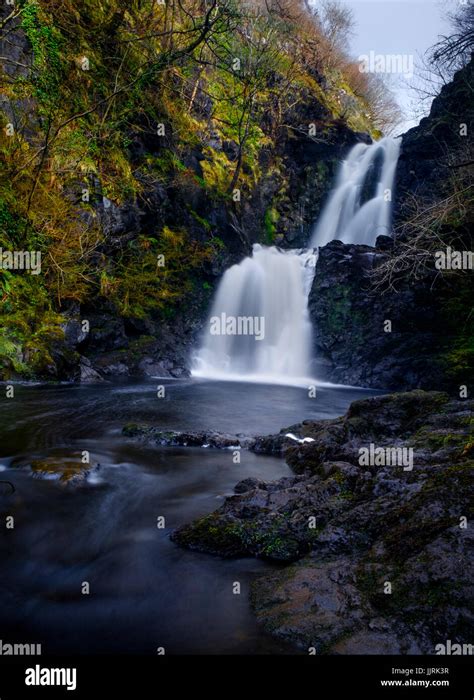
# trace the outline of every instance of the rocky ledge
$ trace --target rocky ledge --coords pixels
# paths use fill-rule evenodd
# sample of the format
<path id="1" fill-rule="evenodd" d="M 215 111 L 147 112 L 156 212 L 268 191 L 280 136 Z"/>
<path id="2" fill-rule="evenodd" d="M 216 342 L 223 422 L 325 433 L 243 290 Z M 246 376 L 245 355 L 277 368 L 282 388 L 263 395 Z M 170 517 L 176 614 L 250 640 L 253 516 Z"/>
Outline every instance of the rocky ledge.
<path id="1" fill-rule="evenodd" d="M 149 443 L 166 446 L 202 447 L 206 448 L 229 449 L 239 449 L 245 447 L 249 447 L 253 445 L 255 439 L 240 435 L 233 435 L 211 431 L 176 431 L 172 430 L 164 431 L 153 426 L 134 424 L 127 424 L 122 428 L 122 433 L 125 437 L 132 438 L 145 443 Z"/>
<path id="2" fill-rule="evenodd" d="M 283 454 L 296 475 L 268 483 L 251 478 L 241 482 L 219 510 L 173 532 L 172 539 L 182 546 L 226 557 L 255 556 L 289 564 L 257 578 L 252 590 L 252 604 L 258 619 L 268 632 L 302 649 L 334 654 L 381 653 L 394 654 L 435 653 L 435 647 L 448 639 L 469 643 L 473 641 L 474 615 L 472 604 L 474 590 L 473 537 L 471 526 L 474 458 L 473 417 L 474 400 L 453 400 L 445 393 L 416 391 L 355 401 L 343 417 L 331 420 L 305 421 L 274 436 L 257 439 L 250 447 L 259 452 Z"/>

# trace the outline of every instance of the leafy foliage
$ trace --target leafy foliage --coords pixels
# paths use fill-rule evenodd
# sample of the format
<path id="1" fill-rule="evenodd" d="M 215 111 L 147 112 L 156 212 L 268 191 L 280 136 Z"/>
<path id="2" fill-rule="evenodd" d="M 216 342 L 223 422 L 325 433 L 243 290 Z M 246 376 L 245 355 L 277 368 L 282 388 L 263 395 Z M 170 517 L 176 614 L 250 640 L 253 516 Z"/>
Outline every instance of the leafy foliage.
<path id="1" fill-rule="evenodd" d="M 131 0 L 125 4 L 114 0 L 21 0 L 5 9 L 0 31 L 6 54 L 0 78 L 6 99 L 0 112 L 0 152 L 2 167 L 0 182 L 0 243 L 4 248 L 41 251 L 42 275 L 0 271 L 1 358 L 16 373 L 54 364 L 54 349 L 63 337 L 64 310 L 72 304 L 108 303 L 121 315 L 144 319 L 149 313 L 167 318 L 193 291 L 197 276 L 208 261 L 223 255 L 218 235 L 194 204 L 188 210 L 203 233 L 197 240 L 181 227 L 157 219 L 131 235 L 112 240 L 109 223 L 117 206 L 132 202 L 138 208 L 156 187 L 176 188 L 196 199 L 200 193 L 231 206 L 233 189 L 251 190 L 261 179 L 260 154 L 278 140 L 281 130 L 290 128 L 286 121 L 290 107 L 307 99 L 308 93 L 322 102 L 328 120 L 344 119 L 358 128 L 374 132 L 360 84 L 352 84 L 337 14 L 316 15 L 299 0 L 241 3 L 231 0 L 157 3 L 153 0 Z M 273 241 L 278 212 L 269 208 L 262 222 L 262 240 Z M 186 158 L 194 148 L 201 152 L 200 173 L 190 168 Z M 350 110 L 336 97 L 342 86 L 351 103 Z M 22 51 L 8 51 L 11 39 Z M 156 262 L 164 255 L 164 267 Z"/>

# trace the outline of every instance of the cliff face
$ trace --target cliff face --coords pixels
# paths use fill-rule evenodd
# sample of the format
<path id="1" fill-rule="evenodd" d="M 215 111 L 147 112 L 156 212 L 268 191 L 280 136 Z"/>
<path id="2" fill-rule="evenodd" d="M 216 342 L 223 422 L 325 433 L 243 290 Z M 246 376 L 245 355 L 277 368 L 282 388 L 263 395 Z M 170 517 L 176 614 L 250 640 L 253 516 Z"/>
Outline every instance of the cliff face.
<path id="1" fill-rule="evenodd" d="M 397 171 L 397 183 L 394 206 L 394 224 L 396 225 L 409 216 L 408 203 L 413 194 L 429 203 L 447 194 L 451 178 L 460 172 L 465 173 L 472 171 L 474 152 L 474 142 L 471 127 L 474 115 L 474 101 L 472 95 L 472 85 L 474 81 L 474 57 L 467 66 L 455 74 L 452 81 L 444 86 L 433 101 L 429 115 L 421 120 L 418 126 L 411 129 L 403 135 Z"/>
<path id="2" fill-rule="evenodd" d="M 380 294 L 373 285 L 372 276 L 376 268 L 388 258 L 387 250 L 371 248 L 367 246 L 348 245 L 335 240 L 321 250 L 309 299 L 309 309 L 314 325 L 315 355 L 330 360 L 319 368 L 319 374 L 324 371 L 327 379 L 342 383 L 382 389 L 426 388 L 443 385 L 443 368 L 437 358 L 447 337 L 439 330 L 444 327 L 439 309 L 434 303 L 429 283 L 410 283 L 409 279 L 403 281 L 396 292 Z"/>
<path id="3" fill-rule="evenodd" d="M 86 339 L 78 341 L 73 348 L 91 360 L 96 370 L 104 376 L 139 374 L 182 376 L 187 374 L 193 349 L 199 341 L 199 335 L 210 307 L 213 291 L 224 271 L 250 254 L 253 243 L 274 244 L 284 247 L 304 247 L 309 239 L 314 221 L 330 188 L 340 161 L 358 140 L 367 140 L 369 135 L 356 133 L 343 124 L 335 122 L 322 140 L 316 141 L 309 139 L 304 132 L 281 131 L 279 139 L 261 151 L 259 158 L 262 176 L 239 206 L 211 198 L 205 190 L 194 187 L 183 187 L 181 183 L 164 188 L 160 186 L 146 193 L 145 204 L 128 203 L 121 207 L 110 206 L 104 213 L 101 203 L 98 212 L 103 217 L 109 256 L 115 258 L 128 240 L 134 238 L 149 227 L 165 226 L 187 230 L 190 240 L 203 243 L 210 237 L 218 238 L 215 252 L 199 271 L 194 272 L 194 294 L 178 307 L 170 320 L 152 313 L 141 319 L 120 317 L 114 309 L 102 304 L 100 310 L 93 304 L 85 304 L 72 310 L 66 327 L 77 326 L 80 316 L 90 319 L 91 330 Z M 286 118 L 288 122 L 305 124 L 311 114 L 322 113 L 323 107 L 308 95 L 308 101 L 290 112 Z M 196 178 L 202 178 L 201 163 L 205 146 L 183 156 L 183 161 Z M 219 153 L 229 145 L 214 141 L 212 148 Z M 183 269 L 183 275 L 193 274 Z"/>
<path id="4" fill-rule="evenodd" d="M 343 123 L 335 122 L 318 142 L 311 139 L 302 131 L 280 130 L 280 137 L 259 153 L 260 179 L 247 193 L 244 201 L 237 206 L 224 200 L 215 199 L 204 189 L 180 182 L 164 187 L 160 184 L 144 192 L 140 202 L 129 202 L 117 207 L 111 201 L 105 209 L 101 200 L 93 204 L 94 215 L 101 220 L 105 236 L 104 251 L 110 259 L 120 257 L 122 249 L 146 231 L 164 227 L 186 230 L 190 241 L 204 244 L 209 238 L 216 239 L 215 250 L 199 271 L 184 270 L 182 274 L 193 278 L 193 294 L 176 308 L 171 318 L 152 312 L 141 318 L 123 317 L 104 299 L 99 306 L 94 301 L 71 305 L 66 310 L 65 325 L 68 348 L 91 361 L 96 372 L 103 376 L 153 375 L 181 377 L 187 375 L 193 349 L 199 341 L 199 335 L 209 309 L 214 289 L 224 271 L 250 254 L 253 243 L 274 244 L 284 248 L 305 246 L 341 160 L 356 142 L 371 139 L 367 134 L 354 132 Z M 222 143 L 216 137 L 211 146 L 207 143 L 181 156 L 190 178 L 203 178 L 201 164 L 209 147 L 218 154 L 227 149 L 232 160 L 232 144 Z M 317 100 L 308 95 L 305 104 L 292 109 L 285 119 L 290 123 L 305 124 L 315 113 L 331 122 L 331 118 Z M 66 367 L 67 376 L 87 381 L 99 379 L 84 368 L 84 360 Z M 91 329 L 85 338 L 77 334 L 81 318 L 88 318 Z M 134 147 L 154 154 L 152 147 L 137 140 Z M 63 357 L 62 342 L 57 349 L 59 358 Z"/>
<path id="5" fill-rule="evenodd" d="M 472 300 L 474 291 L 472 270 L 438 270 L 435 265 L 435 254 L 450 246 L 455 250 L 473 250 L 472 229 L 472 196 L 470 190 L 472 168 L 473 138 L 470 130 L 462 126 L 472 121 L 473 101 L 469 86 L 472 82 L 474 65 L 472 60 L 435 99 L 429 116 L 403 136 L 396 180 L 394 208 L 394 240 L 380 235 L 374 248 L 332 242 L 321 250 L 309 301 L 309 308 L 314 327 L 315 354 L 323 359 L 321 371 L 332 381 L 384 389 L 451 387 L 456 390 L 472 381 L 474 360 Z"/>

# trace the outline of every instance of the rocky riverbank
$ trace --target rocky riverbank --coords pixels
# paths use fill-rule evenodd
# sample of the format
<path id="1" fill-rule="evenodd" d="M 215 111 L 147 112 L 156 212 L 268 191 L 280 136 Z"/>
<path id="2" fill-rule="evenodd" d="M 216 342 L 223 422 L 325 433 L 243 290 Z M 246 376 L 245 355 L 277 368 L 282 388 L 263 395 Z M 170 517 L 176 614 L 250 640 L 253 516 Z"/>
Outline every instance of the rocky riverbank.
<path id="1" fill-rule="evenodd" d="M 259 578 L 253 585 L 252 604 L 259 621 L 269 633 L 305 650 L 313 646 L 317 653 L 435 653 L 435 646 L 449 639 L 470 643 L 474 633 L 472 535 L 469 524 L 472 507 L 473 429 L 473 400 L 453 400 L 442 392 L 413 391 L 353 402 L 343 418 L 306 422 L 282 430 L 280 434 L 255 439 L 249 448 L 262 453 L 282 454 L 296 474 L 271 483 L 250 479 L 240 482 L 219 510 L 173 532 L 172 539 L 181 546 L 225 557 L 255 556 L 290 565 Z"/>

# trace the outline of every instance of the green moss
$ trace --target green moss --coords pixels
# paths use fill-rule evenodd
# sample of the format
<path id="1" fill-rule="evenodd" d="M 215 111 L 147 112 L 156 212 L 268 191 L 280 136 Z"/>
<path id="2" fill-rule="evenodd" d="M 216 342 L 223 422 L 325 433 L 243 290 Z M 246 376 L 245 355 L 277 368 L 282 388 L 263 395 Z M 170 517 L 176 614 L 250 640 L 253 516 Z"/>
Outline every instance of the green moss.
<path id="1" fill-rule="evenodd" d="M 21 25 L 31 45 L 33 52 L 33 80 L 35 88 L 35 95 L 47 115 L 51 110 L 57 107 L 60 97 L 60 87 L 63 74 L 61 52 L 63 41 L 59 31 L 56 27 L 45 24 L 38 2 L 28 0 L 22 9 L 21 18 Z"/>
<path id="2" fill-rule="evenodd" d="M 16 375 L 25 376 L 29 376 L 31 371 L 22 360 L 21 344 L 10 339 L 2 333 L 0 333 L 0 378 L 4 380 L 14 377 Z"/>
<path id="3" fill-rule="evenodd" d="M 451 489 L 458 489 L 460 493 L 469 493 L 469 489 L 472 488 L 472 477 L 474 466 L 474 459 L 464 460 L 457 464 L 452 464 L 441 472 L 434 474 L 430 479 L 425 488 L 432 489 L 434 493 L 438 488 L 447 488 L 449 484 Z"/>
<path id="4" fill-rule="evenodd" d="M 190 525 L 181 527 L 173 533 L 172 539 L 182 546 L 192 549 L 213 553 L 226 557 L 232 557 L 245 555 L 246 551 L 241 538 L 241 528 L 239 523 L 232 520 L 225 520 L 217 514 L 211 514 L 199 519 Z"/>
<path id="5" fill-rule="evenodd" d="M 228 517 L 217 512 L 199 519 L 188 525 L 181 528 L 173 535 L 173 539 L 183 546 L 224 556 L 240 556 L 250 554 L 275 561 L 288 562 L 298 559 L 302 554 L 309 550 L 309 543 L 301 543 L 289 530 L 286 516 L 280 515 L 272 519 L 270 523 L 257 520 L 238 520 Z"/>
<path id="6" fill-rule="evenodd" d="M 453 599 L 462 589 L 462 585 L 458 582 L 442 580 L 434 581 L 428 578 L 424 582 L 422 578 L 417 580 L 417 587 L 413 588 L 405 582 L 405 571 L 403 567 L 397 566 L 382 566 L 369 562 L 365 562 L 359 565 L 357 573 L 357 586 L 373 607 L 385 616 L 394 616 L 398 617 L 407 624 L 412 625 L 428 621 L 432 614 L 434 609 L 451 604 Z M 429 555 L 424 554 L 413 564 L 424 563 L 428 566 L 430 562 Z M 391 582 L 392 591 L 389 595 L 384 592 L 384 584 L 387 580 Z"/>
<path id="7" fill-rule="evenodd" d="M 205 186 L 211 190 L 217 195 L 223 197 L 229 196 L 228 191 L 231 182 L 232 164 L 224 153 L 210 148 L 205 148 L 203 152 L 206 156 L 205 160 L 201 161 L 201 167 L 204 174 L 204 178 Z"/>
<path id="8" fill-rule="evenodd" d="M 124 426 L 122 430 L 122 434 L 127 437 L 134 437 L 141 433 L 143 429 L 143 426 L 139 426 L 138 424 L 134 423 L 129 423 Z"/>
<path id="9" fill-rule="evenodd" d="M 455 340 L 452 348 L 442 355 L 442 361 L 444 362 L 447 374 L 460 384 L 463 383 L 465 384 L 472 375 L 474 364 L 474 334 L 460 334 Z"/>
<path id="10" fill-rule="evenodd" d="M 294 561 L 309 549 L 309 543 L 300 541 L 292 532 L 288 525 L 288 518 L 286 514 L 279 514 L 269 521 L 249 520 L 243 520 L 241 524 L 241 538 L 247 550 L 257 556 L 277 561 Z"/>
<path id="11" fill-rule="evenodd" d="M 467 441 L 467 436 L 465 432 L 453 433 L 452 432 L 434 431 L 428 428 L 421 428 L 410 441 L 413 446 L 421 448 L 426 447 L 432 450 L 437 450 L 445 448 L 455 448 L 459 451 L 462 450 Z"/>
<path id="12" fill-rule="evenodd" d="M 343 328 L 346 333 L 350 328 L 351 337 L 357 345 L 365 343 L 365 338 L 364 327 L 367 320 L 361 312 L 354 309 L 352 299 L 357 298 L 357 293 L 350 286 L 340 285 L 333 285 L 327 292 L 329 296 L 327 303 L 327 307 L 329 311 L 325 320 L 328 332 L 332 335 L 337 335 Z"/>
<path id="13" fill-rule="evenodd" d="M 193 209 L 189 209 L 190 213 L 193 217 L 206 231 L 210 231 L 211 227 L 211 225 L 208 220 L 204 218 L 197 214 Z"/>
<path id="14" fill-rule="evenodd" d="M 265 212 L 264 219 L 265 239 L 267 244 L 271 246 L 274 242 L 274 239 L 277 229 L 276 225 L 279 219 L 279 214 L 277 210 L 273 207 L 268 207 Z"/>

